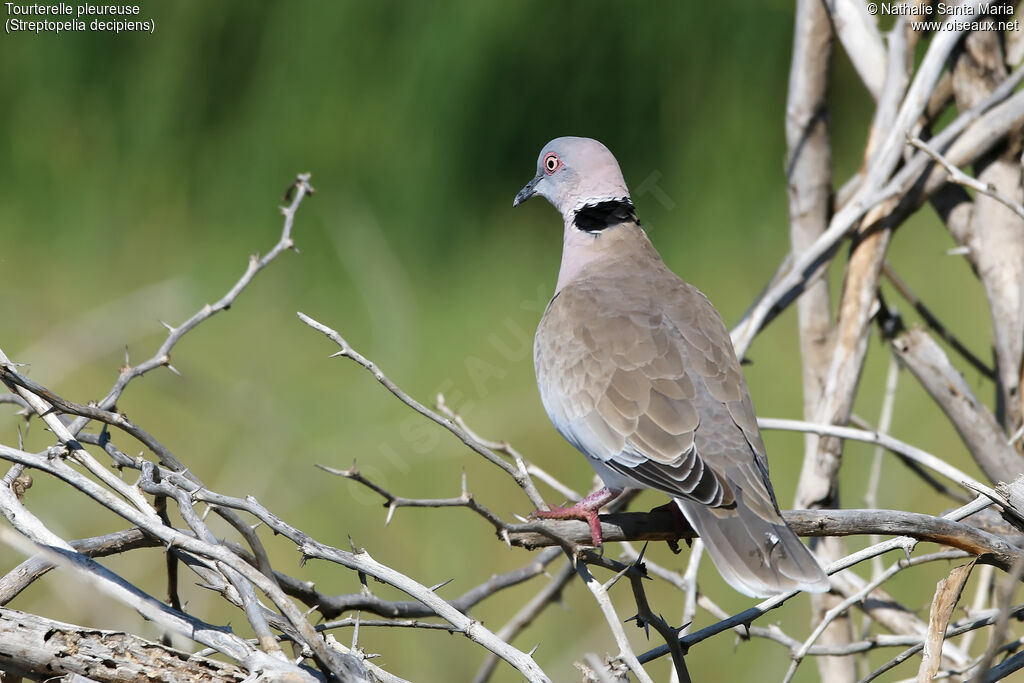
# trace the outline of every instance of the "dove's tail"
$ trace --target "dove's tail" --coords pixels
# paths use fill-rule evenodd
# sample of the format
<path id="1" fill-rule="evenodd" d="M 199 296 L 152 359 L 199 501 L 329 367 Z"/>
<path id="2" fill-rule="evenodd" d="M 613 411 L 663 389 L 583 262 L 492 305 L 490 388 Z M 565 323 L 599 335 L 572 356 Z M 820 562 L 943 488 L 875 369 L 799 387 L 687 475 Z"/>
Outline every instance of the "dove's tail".
<path id="1" fill-rule="evenodd" d="M 738 591 L 751 597 L 764 598 L 795 590 L 820 593 L 828 591 L 830 586 L 828 578 L 808 549 L 775 510 L 770 520 L 744 504 L 740 491 L 732 508 L 714 508 L 684 499 L 674 499 L 687 520 L 701 538 L 721 576 Z"/>

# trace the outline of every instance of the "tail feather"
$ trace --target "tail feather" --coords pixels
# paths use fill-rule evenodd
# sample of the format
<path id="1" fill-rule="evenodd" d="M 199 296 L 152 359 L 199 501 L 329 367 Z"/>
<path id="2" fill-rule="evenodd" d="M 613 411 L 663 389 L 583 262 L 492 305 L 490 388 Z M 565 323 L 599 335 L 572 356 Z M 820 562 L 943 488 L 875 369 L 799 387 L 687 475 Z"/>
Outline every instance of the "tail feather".
<path id="1" fill-rule="evenodd" d="M 684 516 L 701 538 L 719 572 L 726 581 L 738 591 L 751 597 L 764 598 L 795 590 L 819 593 L 828 591 L 830 586 L 828 578 L 808 549 L 777 512 L 774 519 L 766 519 L 744 504 L 740 494 L 734 508 L 714 508 L 684 499 L 674 499 Z"/>

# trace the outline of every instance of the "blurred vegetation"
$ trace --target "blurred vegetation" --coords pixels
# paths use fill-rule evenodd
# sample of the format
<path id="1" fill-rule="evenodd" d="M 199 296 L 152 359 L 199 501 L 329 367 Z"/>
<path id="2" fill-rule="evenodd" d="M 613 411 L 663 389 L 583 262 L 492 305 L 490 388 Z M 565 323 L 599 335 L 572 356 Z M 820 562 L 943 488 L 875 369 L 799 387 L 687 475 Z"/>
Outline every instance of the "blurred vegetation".
<path id="1" fill-rule="evenodd" d="M 151 35 L 6 35 L 0 51 L 0 344 L 36 380 L 79 402 L 104 396 L 127 352 L 137 361 L 152 354 L 165 334 L 158 320 L 175 323 L 224 293 L 243 271 L 248 253 L 270 249 L 280 231 L 279 197 L 296 172 L 311 171 L 317 192 L 299 211 L 295 235 L 301 254 L 285 254 L 257 279 L 232 308 L 186 337 L 172 357 L 183 378 L 159 371 L 134 383 L 118 407 L 173 449 L 213 490 L 257 497 L 272 510 L 326 542 L 346 547 L 350 536 L 378 558 L 428 584 L 455 578 L 441 593 L 454 596 L 494 574 L 529 562 L 529 553 L 498 543 L 485 523 L 461 510 L 400 510 L 388 528 L 377 499 L 313 468 L 314 462 L 360 469 L 403 496 L 453 495 L 465 468 L 472 493 L 501 515 L 530 512 L 526 498 L 448 435 L 417 420 L 358 367 L 326 356 L 335 349 L 294 317 L 299 309 L 337 328 L 411 393 L 429 403 L 440 389 L 481 435 L 508 440 L 576 489 L 587 488 L 592 471 L 551 428 L 535 393 L 530 347 L 534 328 L 556 278 L 561 221 L 542 201 L 511 210 L 513 194 L 532 176 L 537 152 L 548 139 L 565 133 L 600 138 L 615 152 L 633 188 L 652 177 L 671 202 L 635 196 L 644 223 L 669 265 L 708 293 L 731 325 L 766 283 L 787 249 L 783 119 L 793 16 L 786 1 L 635 4 L 617 2 L 269 3 L 176 1 L 141 5 L 157 26 Z M 982 296 L 937 219 L 925 211 L 897 233 L 890 258 L 897 269 L 976 352 L 985 355 L 989 326 Z M 587 651 L 612 652 L 615 646 L 589 594 L 573 583 L 564 599 L 518 639 L 557 680 L 574 680 L 572 661 Z M 423 681 L 467 680 L 483 658 L 480 648 L 442 633 L 362 629 L 360 643 L 394 674 Z M 748 377 L 760 415 L 801 416 L 794 313 L 788 312 L 755 342 Z M 11 606 L 79 623 L 156 634 L 135 615 L 55 574 L 40 582 Z M 779 645 L 735 642 L 725 634 L 695 648 L 688 659 L 696 680 L 766 680 L 783 673 L 789 660 Z M 840 52 L 835 59 L 832 116 L 837 183 L 857 168 L 872 109 L 869 97 Z M 956 436 L 911 377 L 903 376 L 893 433 L 975 472 Z M 57 533 L 77 538 L 115 529 L 122 523 L 39 476 L 27 502 Z M 884 506 L 938 513 L 945 505 L 890 459 L 879 497 Z M 779 500 L 791 501 L 802 453 L 802 437 L 772 432 L 767 438 Z M 155 550 L 106 562 L 161 596 L 162 554 Z M 887 356 L 874 340 L 856 412 L 876 419 Z M 850 444 L 841 487 L 846 505 L 860 506 L 871 448 Z M 540 586 L 536 580 L 500 595 L 474 612 L 495 630 Z M 897 583 L 908 606 L 926 611 L 939 566 Z M 355 574 L 312 564 L 304 570 L 327 592 L 358 592 Z M 184 588 L 196 613 L 240 626 L 244 620 L 200 589 Z M 772 617 L 798 638 L 807 635 L 807 599 L 798 599 Z M 701 584 L 729 610 L 750 604 L 726 587 L 705 562 Z M 651 601 L 672 622 L 682 613 L 682 595 L 654 590 Z M 280 570 L 300 573 L 295 550 L 268 537 Z M 687 559 L 659 545 L 647 556 L 680 570 Z M 0 438 L 16 444 L 18 424 L 9 410 L 0 415 Z M 25 445 L 42 449 L 49 436 L 33 423 Z M 627 617 L 631 598 L 625 588 L 618 597 Z M 20 560 L 5 549 L 1 571 Z M 665 662 L 651 668 L 657 678 L 668 677 Z M 967 373 L 984 398 L 992 390 Z M 798 679 L 817 677 L 809 661 Z M 648 492 L 639 506 L 663 502 Z M 517 680 L 507 667 L 497 680 Z"/>

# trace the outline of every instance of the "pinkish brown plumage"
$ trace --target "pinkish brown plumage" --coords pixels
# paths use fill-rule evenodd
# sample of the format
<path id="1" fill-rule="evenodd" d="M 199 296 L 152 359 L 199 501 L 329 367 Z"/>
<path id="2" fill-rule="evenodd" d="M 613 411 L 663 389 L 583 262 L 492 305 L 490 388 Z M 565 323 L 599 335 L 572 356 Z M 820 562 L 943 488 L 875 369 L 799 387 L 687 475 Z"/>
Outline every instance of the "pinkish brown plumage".
<path id="1" fill-rule="evenodd" d="M 556 291 L 540 323 L 535 340 L 535 367 L 543 405 L 557 430 L 584 455 L 608 487 L 571 508 L 535 513 L 540 516 L 587 519 L 596 545 L 601 541 L 597 510 L 624 488 L 652 488 L 670 495 L 702 539 L 723 578 L 745 595 L 765 597 L 796 589 L 818 592 L 827 590 L 830 582 L 805 546 L 781 518 L 769 478 L 766 454 L 745 380 L 722 318 L 706 297 L 667 268 L 639 224 L 618 164 L 610 152 L 596 140 L 569 137 L 553 140 L 540 153 L 537 176 L 517 195 L 515 205 L 537 194 L 546 197 L 564 217 L 563 253 Z"/>

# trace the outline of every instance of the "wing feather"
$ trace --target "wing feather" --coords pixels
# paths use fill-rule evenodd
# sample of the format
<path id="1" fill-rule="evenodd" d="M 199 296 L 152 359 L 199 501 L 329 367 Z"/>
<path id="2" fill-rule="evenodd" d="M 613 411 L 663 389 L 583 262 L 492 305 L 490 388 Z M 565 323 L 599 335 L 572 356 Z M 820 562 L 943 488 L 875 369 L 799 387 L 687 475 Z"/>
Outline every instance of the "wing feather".
<path id="1" fill-rule="evenodd" d="M 605 231 L 602 238 L 625 249 L 563 286 L 544 314 L 535 341 L 535 362 L 542 401 L 556 428 L 585 455 L 609 486 L 650 487 L 673 496 L 707 543 L 710 553 L 728 581 L 750 595 L 768 595 L 796 586 L 808 590 L 827 590 L 828 583 L 812 556 L 782 520 L 768 476 L 768 466 L 751 399 L 724 323 L 704 294 L 669 272 L 642 233 Z"/>
<path id="2" fill-rule="evenodd" d="M 557 428 L 586 455 L 602 462 L 625 478 L 682 498 L 728 505 L 733 499 L 732 486 L 743 488 L 746 500 L 759 512 L 772 517 L 776 505 L 767 483 L 767 462 L 752 403 L 725 325 L 704 295 L 666 270 L 650 280 L 616 277 L 615 272 L 578 280 L 562 290 L 548 308 L 537 334 L 535 358 L 543 402 Z"/>

